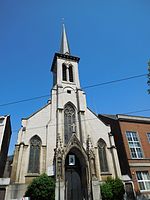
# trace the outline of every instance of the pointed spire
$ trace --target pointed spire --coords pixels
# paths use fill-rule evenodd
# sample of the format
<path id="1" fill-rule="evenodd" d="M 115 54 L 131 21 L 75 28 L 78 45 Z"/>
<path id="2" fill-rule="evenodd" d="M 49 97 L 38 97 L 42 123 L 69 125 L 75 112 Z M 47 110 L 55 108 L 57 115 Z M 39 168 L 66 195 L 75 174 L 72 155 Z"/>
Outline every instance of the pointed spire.
<path id="1" fill-rule="evenodd" d="M 63 54 L 70 54 L 70 50 L 68 41 L 65 29 L 65 25 L 63 23 L 62 26 L 62 36 L 61 40 L 60 53 Z"/>

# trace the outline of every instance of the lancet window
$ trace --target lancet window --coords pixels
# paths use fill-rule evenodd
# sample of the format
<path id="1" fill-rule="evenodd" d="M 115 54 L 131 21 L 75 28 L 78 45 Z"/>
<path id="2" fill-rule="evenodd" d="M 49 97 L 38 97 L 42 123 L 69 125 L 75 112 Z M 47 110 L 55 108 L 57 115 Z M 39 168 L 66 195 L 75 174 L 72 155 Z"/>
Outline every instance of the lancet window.
<path id="1" fill-rule="evenodd" d="M 68 67 L 69 71 L 69 81 L 72 82 L 73 82 L 73 69 L 72 65 L 69 65 L 69 69 Z"/>
<path id="2" fill-rule="evenodd" d="M 64 109 L 64 136 L 65 144 L 67 144 L 72 135 L 72 134 L 76 132 L 76 123 L 75 110 L 74 106 L 72 104 L 68 103 L 68 105 L 67 103 Z"/>
<path id="3" fill-rule="evenodd" d="M 67 81 L 67 67 L 64 63 L 62 66 L 62 75 L 63 81 Z"/>
<path id="4" fill-rule="evenodd" d="M 106 152 L 106 144 L 104 140 L 102 139 L 101 138 L 98 142 L 98 149 L 99 155 L 100 167 L 102 174 L 104 172 L 108 172 L 109 171 L 108 166 L 108 164 Z"/>
<path id="5" fill-rule="evenodd" d="M 62 80 L 65 81 L 73 82 L 74 81 L 73 72 L 73 67 L 70 63 L 70 65 L 66 65 L 64 62 L 62 65 Z"/>
<path id="6" fill-rule="evenodd" d="M 30 141 L 30 152 L 29 159 L 28 172 L 31 173 L 39 173 L 40 169 L 40 158 L 41 144 L 41 140 L 37 135 L 33 137 L 32 137 Z"/>

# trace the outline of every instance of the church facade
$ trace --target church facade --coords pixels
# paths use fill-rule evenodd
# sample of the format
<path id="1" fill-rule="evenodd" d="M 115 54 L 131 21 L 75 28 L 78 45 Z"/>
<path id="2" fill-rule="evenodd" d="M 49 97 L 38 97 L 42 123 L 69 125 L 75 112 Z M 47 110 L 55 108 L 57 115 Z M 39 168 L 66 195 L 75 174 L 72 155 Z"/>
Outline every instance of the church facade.
<path id="1" fill-rule="evenodd" d="M 119 162 L 113 136 L 110 127 L 102 122 L 87 106 L 86 101 L 86 93 L 81 89 L 78 69 L 79 57 L 71 55 L 64 25 L 63 24 L 60 53 L 55 53 L 51 69 L 53 76 L 53 86 L 51 92 L 51 100 L 42 108 L 27 118 L 22 119 L 22 126 L 18 134 L 18 139 L 16 144 L 11 176 L 11 184 L 7 192 L 7 199 L 21 199 L 25 193 L 27 185 L 36 177 L 45 172 L 50 176 L 54 176 L 56 181 L 55 194 L 55 200 L 97 200 L 101 199 L 100 190 L 100 182 L 104 181 L 109 176 L 114 177 L 121 177 Z"/>

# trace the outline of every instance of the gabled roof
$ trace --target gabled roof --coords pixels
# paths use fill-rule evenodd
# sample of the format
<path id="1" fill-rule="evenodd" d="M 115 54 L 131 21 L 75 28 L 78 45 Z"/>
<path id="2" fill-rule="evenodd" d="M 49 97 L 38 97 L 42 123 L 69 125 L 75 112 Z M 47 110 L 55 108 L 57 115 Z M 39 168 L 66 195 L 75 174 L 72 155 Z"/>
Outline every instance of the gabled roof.
<path id="1" fill-rule="evenodd" d="M 97 114 L 88 107 L 87 108 L 88 110 L 95 115 L 95 117 L 99 120 L 104 124 L 107 126 L 110 126 L 104 121 L 103 121 L 99 118 L 99 114 Z"/>
<path id="2" fill-rule="evenodd" d="M 21 119 L 23 120 L 27 120 L 42 110 L 50 104 L 51 104 L 51 101 L 48 101 L 48 103 L 38 110 L 30 115 L 29 117 L 23 118 Z"/>

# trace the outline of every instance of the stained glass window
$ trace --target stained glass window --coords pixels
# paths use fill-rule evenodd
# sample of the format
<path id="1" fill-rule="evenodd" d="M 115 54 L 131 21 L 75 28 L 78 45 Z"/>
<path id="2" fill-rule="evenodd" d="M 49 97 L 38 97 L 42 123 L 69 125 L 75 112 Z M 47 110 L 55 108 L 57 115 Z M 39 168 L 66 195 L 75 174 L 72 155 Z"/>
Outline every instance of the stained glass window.
<path id="1" fill-rule="evenodd" d="M 74 105 L 68 104 L 67 104 L 64 109 L 64 134 L 65 144 L 67 144 L 72 135 L 72 134 L 76 132 L 76 128 L 75 115 L 75 110 L 73 106 Z"/>
<path id="2" fill-rule="evenodd" d="M 109 170 L 108 169 L 108 165 L 106 153 L 106 144 L 104 140 L 102 139 L 101 138 L 98 142 L 98 146 L 99 156 L 100 166 L 101 172 L 108 172 Z"/>
<path id="3" fill-rule="evenodd" d="M 37 136 L 35 136 L 31 138 L 30 143 L 30 150 L 29 163 L 28 172 L 31 173 L 39 173 L 40 163 L 40 155 L 41 143 L 41 139 Z"/>

